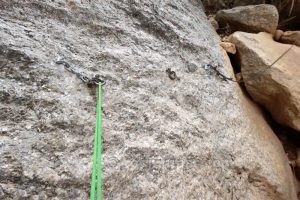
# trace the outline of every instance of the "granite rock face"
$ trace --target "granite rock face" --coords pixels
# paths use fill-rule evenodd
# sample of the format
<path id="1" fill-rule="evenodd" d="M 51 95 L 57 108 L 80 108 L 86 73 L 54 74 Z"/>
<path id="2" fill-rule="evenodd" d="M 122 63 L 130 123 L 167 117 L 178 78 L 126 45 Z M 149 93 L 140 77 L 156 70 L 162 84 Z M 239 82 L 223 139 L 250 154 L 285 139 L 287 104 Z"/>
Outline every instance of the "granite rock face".
<path id="1" fill-rule="evenodd" d="M 103 189 L 104 199 L 256 199 L 296 199 L 291 170 L 281 145 L 261 115 L 256 113 L 243 99 L 236 84 L 220 80 L 214 73 L 200 66 L 214 61 L 225 67 L 224 55 L 199 1 L 139 1 L 135 0 L 83 1 L 46 0 L 32 1 L 2 0 L 0 4 L 0 101 L 0 199 L 22 199 L 83 200 L 88 199 L 89 194 L 96 101 L 96 88 L 89 88 L 61 65 L 54 64 L 57 58 L 63 58 L 73 66 L 75 70 L 90 77 L 97 73 L 105 77 L 107 83 L 103 88 Z M 180 80 L 171 80 L 166 73 L 167 67 L 175 71 Z M 229 76 L 228 68 L 222 67 L 223 73 Z"/>

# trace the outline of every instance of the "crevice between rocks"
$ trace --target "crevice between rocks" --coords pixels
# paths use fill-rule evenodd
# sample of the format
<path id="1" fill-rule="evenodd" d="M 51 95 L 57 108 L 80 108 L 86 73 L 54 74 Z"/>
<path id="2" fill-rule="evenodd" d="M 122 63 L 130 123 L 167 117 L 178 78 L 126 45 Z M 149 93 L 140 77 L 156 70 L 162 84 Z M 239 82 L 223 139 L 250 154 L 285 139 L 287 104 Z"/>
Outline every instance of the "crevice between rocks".
<path id="1" fill-rule="evenodd" d="M 289 161 L 289 164 L 295 178 L 296 187 L 298 188 L 298 199 L 300 199 L 300 168 L 296 166 L 296 162 L 297 158 L 300 154 L 300 133 L 293 129 L 280 124 L 274 120 L 270 112 L 267 110 L 261 105 L 257 103 L 253 100 L 251 96 L 248 92 L 244 84 L 245 83 L 240 83 L 239 85 L 244 95 L 257 105 L 262 111 L 263 115 L 264 118 L 270 127 L 276 135 L 282 144 L 286 154 Z M 238 51 L 236 55 L 230 54 L 228 54 L 234 73 L 235 74 L 241 73 L 241 64 L 239 58 L 239 53 Z"/>
<path id="2" fill-rule="evenodd" d="M 293 129 L 280 124 L 274 120 L 270 112 L 267 110 L 261 105 L 257 103 L 253 100 L 251 96 L 248 92 L 244 84 L 245 83 L 240 83 L 239 86 L 243 92 L 243 94 L 253 102 L 262 110 L 263 116 L 266 121 L 275 134 L 278 138 L 280 142 L 281 142 L 286 154 L 289 161 L 289 164 L 295 178 L 295 184 L 297 188 L 298 195 L 298 199 L 300 199 L 300 168 L 296 166 L 296 161 L 298 156 L 299 158 L 300 154 L 300 133 Z M 242 73 L 241 72 L 241 64 L 239 58 L 238 51 L 236 55 L 230 54 L 228 54 L 234 74 Z"/>
<path id="3" fill-rule="evenodd" d="M 297 194 L 299 200 L 300 198 L 300 169 L 297 165 L 297 159 L 300 160 L 300 133 L 293 129 L 280 124 L 274 120 L 270 112 L 261 105 L 257 103 L 253 100 L 251 96 L 248 92 L 243 82 L 239 83 L 239 85 L 244 95 L 257 105 L 261 109 L 264 118 L 279 140 L 281 142 L 289 162 L 290 167 L 294 177 L 295 184 L 297 188 Z M 209 21 L 211 16 L 215 14 L 217 10 L 224 8 L 230 8 L 234 7 L 225 3 L 230 1 L 214 1 L 219 5 L 213 5 L 212 7 L 205 5 L 206 9 L 206 13 Z M 241 63 L 239 53 L 237 50 L 236 54 L 227 54 L 230 60 L 233 72 L 237 76 L 241 71 Z M 258 174 L 252 173 L 254 174 L 249 173 L 249 176 L 255 175 L 253 180 L 255 184 L 256 178 L 258 178 L 258 182 L 262 182 L 261 185 L 263 190 L 267 189 L 269 194 L 276 195 L 276 189 L 272 188 L 272 185 L 264 184 L 265 180 L 265 177 L 258 177 L 255 176 Z M 222 27 L 220 28 L 217 24 L 217 28 L 215 27 L 213 22 L 211 22 L 215 29 L 217 34 L 222 38 L 230 35 L 231 33 L 230 29 L 227 29 L 227 27 Z M 284 30 L 292 30 L 299 29 L 298 24 L 294 23 L 294 26 L 289 20 L 289 23 L 281 28 Z M 279 25 L 285 21 L 281 17 Z M 267 4 L 272 4 L 272 2 L 266 1 Z M 272 197 L 272 198 L 276 199 L 276 196 Z"/>

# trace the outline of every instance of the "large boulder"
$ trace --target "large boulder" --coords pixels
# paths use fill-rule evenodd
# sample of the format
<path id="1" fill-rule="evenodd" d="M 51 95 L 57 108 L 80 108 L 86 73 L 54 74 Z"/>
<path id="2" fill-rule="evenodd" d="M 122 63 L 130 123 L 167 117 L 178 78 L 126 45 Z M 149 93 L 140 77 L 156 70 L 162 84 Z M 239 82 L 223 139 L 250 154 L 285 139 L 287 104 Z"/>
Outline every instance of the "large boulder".
<path id="1" fill-rule="evenodd" d="M 276 6 L 276 7 L 280 14 L 280 21 L 279 23 L 281 27 L 279 28 L 291 29 L 289 28 L 298 29 L 300 28 L 300 0 L 275 0 L 271 1 L 263 0 L 233 0 L 233 7 L 240 6 L 255 5 L 268 3 L 273 5 Z"/>
<path id="2" fill-rule="evenodd" d="M 265 32 L 274 33 L 278 25 L 279 16 L 276 7 L 272 5 L 261 4 L 261 5 L 240 6 L 231 9 L 223 10 L 218 11 L 216 15 L 216 19 L 221 26 L 228 24 L 233 32 L 236 31 L 241 31 L 255 33 L 261 32 Z"/>
<path id="3" fill-rule="evenodd" d="M 93 134 L 95 124 L 96 88 L 89 88 L 76 76 L 62 66 L 55 63 L 56 58 L 63 57 L 78 72 L 91 76 L 96 73 L 104 76 L 107 82 L 103 89 L 103 199 L 244 199 L 259 200 L 264 199 L 297 200 L 291 171 L 281 144 L 259 112 L 255 112 L 242 96 L 236 83 L 221 80 L 200 66 L 213 61 L 225 66 L 224 57 L 213 30 L 198 2 L 177 0 L 170 1 L 142 0 L 121 1 L 117 0 L 97 1 L 34 1 L 2 0 L 0 6 L 0 52 L 0 199 L 65 200 L 88 200 L 90 186 Z M 180 79 L 171 80 L 165 72 L 170 67 Z M 232 76 L 223 66 L 219 68 L 225 75 Z"/>
<path id="4" fill-rule="evenodd" d="M 252 98 L 261 104 L 270 111 L 275 120 L 280 123 L 300 131 L 300 78 L 300 69 L 299 71 L 300 62 L 299 58 L 300 52 L 300 47 L 294 46 L 288 51 L 291 45 L 284 44 L 273 41 L 272 35 L 265 33 L 254 34 L 239 32 L 233 33 L 232 40 L 231 40 L 236 46 L 241 64 L 241 70 L 246 87 Z M 287 53 L 283 55 L 286 51 Z"/>

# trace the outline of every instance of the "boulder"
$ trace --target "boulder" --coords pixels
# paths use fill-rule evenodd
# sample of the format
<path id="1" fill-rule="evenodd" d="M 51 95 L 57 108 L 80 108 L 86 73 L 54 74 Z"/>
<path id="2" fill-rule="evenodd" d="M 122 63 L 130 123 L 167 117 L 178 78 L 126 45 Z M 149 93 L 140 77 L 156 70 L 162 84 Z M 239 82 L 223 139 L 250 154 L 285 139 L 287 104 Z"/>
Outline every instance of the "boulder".
<path id="1" fill-rule="evenodd" d="M 283 33 L 282 34 L 279 40 L 280 42 L 288 44 L 294 44 L 298 46 L 300 46 L 300 31 L 287 31 Z"/>
<path id="2" fill-rule="evenodd" d="M 296 130 L 300 131 L 300 78 L 300 69 L 299 71 L 300 61 L 298 58 L 300 54 L 300 48 L 294 45 L 291 50 L 291 45 L 283 44 L 273 41 L 271 34 L 264 33 L 254 34 L 239 32 L 235 32 L 231 38 L 231 42 L 235 43 L 238 53 L 239 59 L 241 63 L 241 70 L 247 91 L 255 101 L 263 105 L 272 115 L 275 120 L 281 124 L 288 126 Z M 284 56 L 281 56 L 289 49 L 290 49 Z M 279 60 L 275 62 L 278 58 Z"/>
<path id="3" fill-rule="evenodd" d="M 216 19 L 221 27 L 227 24 L 229 24 L 232 32 L 237 31 L 251 32 L 252 33 L 265 32 L 274 33 L 278 25 L 278 21 L 279 17 L 278 12 L 275 6 L 271 5 L 262 4 L 260 5 L 256 5 L 244 6 L 236 7 L 231 9 L 223 10 L 218 11 L 216 15 Z"/>
<path id="4" fill-rule="evenodd" d="M 0 103 L 0 199 L 14 199 L 89 200 L 97 88 L 87 86 L 78 77 L 63 66 L 55 63 L 58 58 L 66 60 L 75 71 L 90 77 L 98 73 L 107 81 L 103 89 L 103 199 L 208 199 L 297 200 L 291 171 L 282 146 L 261 114 L 245 103 L 240 94 L 238 84 L 221 80 L 201 65 L 217 61 L 225 75 L 232 76 L 231 66 L 225 67 L 224 54 L 216 35 L 198 1 L 166 0 L 139 0 L 121 1 L 117 0 L 95 1 L 36 1 L 2 0 L 0 6 Z M 166 72 L 169 67 L 181 78 L 172 81 Z"/>
<path id="5" fill-rule="evenodd" d="M 221 9 L 236 7 L 241 6 L 255 5 L 264 4 L 271 4 L 275 6 L 276 6 L 280 16 L 280 28 L 288 29 L 297 30 L 300 28 L 300 0 L 274 0 L 270 1 L 266 0 L 203 0 L 204 4 L 208 9 L 208 10 L 212 10 L 209 8 L 212 8 L 217 11 Z"/>

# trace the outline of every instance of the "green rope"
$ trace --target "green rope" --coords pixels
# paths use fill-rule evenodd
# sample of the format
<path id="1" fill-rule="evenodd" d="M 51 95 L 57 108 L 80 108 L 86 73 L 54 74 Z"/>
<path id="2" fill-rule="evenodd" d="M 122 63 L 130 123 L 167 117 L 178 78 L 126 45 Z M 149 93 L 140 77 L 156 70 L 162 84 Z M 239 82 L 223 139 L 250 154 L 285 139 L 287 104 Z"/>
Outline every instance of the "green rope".
<path id="1" fill-rule="evenodd" d="M 96 200 L 101 200 L 102 198 L 102 165 L 101 161 L 102 145 L 102 139 L 101 141 L 102 133 L 102 121 L 101 117 L 102 111 L 102 90 L 101 83 L 99 83 L 98 90 L 98 100 L 97 104 L 96 121 L 95 133 L 94 142 L 93 163 L 92 170 L 92 178 L 90 196 L 90 200 L 95 200 L 95 192 L 96 194 Z"/>

